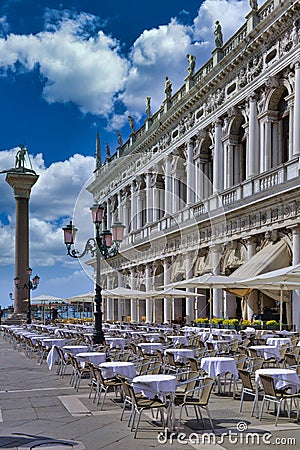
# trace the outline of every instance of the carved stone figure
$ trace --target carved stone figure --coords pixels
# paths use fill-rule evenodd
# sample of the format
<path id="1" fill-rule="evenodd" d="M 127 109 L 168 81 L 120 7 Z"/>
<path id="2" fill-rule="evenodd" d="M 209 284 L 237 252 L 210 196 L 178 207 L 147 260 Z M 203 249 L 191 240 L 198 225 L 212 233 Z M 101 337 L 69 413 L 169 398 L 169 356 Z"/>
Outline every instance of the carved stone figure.
<path id="1" fill-rule="evenodd" d="M 106 148 L 106 156 L 108 159 L 111 155 L 110 148 L 108 144 L 108 143 L 105 144 Z"/>
<path id="2" fill-rule="evenodd" d="M 258 4 L 257 0 L 249 0 L 249 3 L 252 10 L 256 11 L 258 8 Z"/>
<path id="3" fill-rule="evenodd" d="M 196 57 L 193 55 L 187 54 L 186 56 L 188 60 L 189 64 L 187 70 L 189 74 L 189 76 L 193 76 L 195 69 Z"/>
<path id="4" fill-rule="evenodd" d="M 148 96 L 146 98 L 146 112 L 147 118 L 150 118 L 152 114 L 151 113 L 151 98 L 152 97 Z"/>
<path id="5" fill-rule="evenodd" d="M 120 130 L 117 131 L 118 137 L 118 145 L 121 146 L 123 145 L 123 141 Z"/>
<path id="6" fill-rule="evenodd" d="M 223 45 L 223 39 L 222 28 L 220 22 L 217 20 L 215 23 L 215 28 L 214 32 L 215 38 L 215 44 L 216 48 L 221 48 Z"/>
<path id="7" fill-rule="evenodd" d="M 135 127 L 134 121 L 133 117 L 129 115 L 128 118 L 130 127 L 132 131 L 132 133 L 135 133 L 136 132 Z"/>
<path id="8" fill-rule="evenodd" d="M 166 82 L 165 80 L 165 92 L 166 98 L 167 100 L 171 99 L 172 93 L 172 84 L 167 75 L 165 78 Z"/>

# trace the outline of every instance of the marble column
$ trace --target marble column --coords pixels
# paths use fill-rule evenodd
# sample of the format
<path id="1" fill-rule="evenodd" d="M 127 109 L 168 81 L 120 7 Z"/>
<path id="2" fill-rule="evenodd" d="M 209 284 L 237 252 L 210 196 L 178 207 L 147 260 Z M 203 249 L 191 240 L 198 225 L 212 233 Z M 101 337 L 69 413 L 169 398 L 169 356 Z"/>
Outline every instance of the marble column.
<path id="1" fill-rule="evenodd" d="M 259 140 L 257 110 L 257 102 L 255 97 L 251 95 L 249 102 L 249 136 L 248 134 L 249 143 L 248 141 L 249 156 L 247 159 L 249 162 L 249 166 L 247 171 L 247 176 L 251 177 L 258 173 L 259 159 Z"/>
<path id="2" fill-rule="evenodd" d="M 215 193 L 223 189 L 223 177 L 224 179 L 223 163 L 224 157 L 223 153 L 222 134 L 222 130 L 221 121 L 217 120 L 215 124 L 215 134 L 214 138 L 215 140 L 213 156 L 213 189 Z"/>
<path id="3" fill-rule="evenodd" d="M 118 297 L 117 304 L 117 319 L 118 321 L 122 321 L 122 316 L 125 316 L 123 304 L 123 299 L 119 298 Z M 117 276 L 118 278 L 118 287 L 123 287 L 123 277 L 121 272 L 118 272 Z"/>
<path id="4" fill-rule="evenodd" d="M 148 323 L 152 323 L 153 321 L 153 302 L 151 298 L 147 298 L 146 301 L 146 322 Z M 145 276 L 146 292 L 151 290 L 151 266 L 148 262 L 145 266 Z"/>
<path id="5" fill-rule="evenodd" d="M 131 322 L 136 323 L 138 319 L 137 316 L 137 300 L 134 298 L 132 298 L 130 303 L 131 321 Z M 130 273 L 131 281 L 131 289 L 136 289 L 136 268 L 131 268 L 131 275 Z"/>
<path id="6" fill-rule="evenodd" d="M 106 317 L 108 321 L 113 321 L 114 319 L 114 299 L 112 298 L 107 298 L 106 301 Z M 107 278 L 107 286 L 108 290 L 112 289 L 112 280 L 109 275 Z"/>
<path id="7" fill-rule="evenodd" d="M 118 193 L 118 216 L 119 220 L 123 223 L 123 210 L 122 197 L 122 193 L 120 190 Z"/>
<path id="8" fill-rule="evenodd" d="M 165 185 L 165 215 L 168 215 L 172 213 L 172 188 L 171 167 L 171 157 L 169 154 L 165 159 L 164 169 Z"/>
<path id="9" fill-rule="evenodd" d="M 145 177 L 146 189 L 146 223 L 148 224 L 152 223 L 153 219 L 153 199 L 151 185 L 151 173 L 146 173 Z"/>
<path id="10" fill-rule="evenodd" d="M 193 141 L 190 139 L 187 144 L 186 149 L 186 168 L 187 190 L 187 205 L 192 205 L 195 201 L 195 170 L 193 156 Z"/>
<path id="11" fill-rule="evenodd" d="M 223 293 L 221 289 L 215 289 L 214 287 L 213 292 L 213 316 L 216 317 L 223 317 Z M 218 245 L 215 245 L 211 246 L 212 254 L 213 268 L 213 272 L 216 276 L 220 274 L 220 266 L 221 250 L 221 246 L 217 244 Z"/>
<path id="12" fill-rule="evenodd" d="M 16 206 L 16 218 L 15 241 L 15 277 L 20 277 L 20 286 L 24 286 L 28 281 L 27 269 L 29 266 L 29 200 L 32 187 L 38 180 L 39 176 L 34 173 L 27 173 L 23 170 L 19 172 L 17 168 L 15 172 L 8 172 L 6 176 L 6 181 L 13 189 Z M 28 290 L 15 288 L 14 295 L 14 314 L 26 313 L 28 308 L 28 304 L 26 301 L 28 298 Z"/>
<path id="13" fill-rule="evenodd" d="M 135 231 L 136 229 L 136 200 L 135 185 L 134 180 L 131 185 L 131 216 L 130 220 L 131 226 L 131 231 Z"/>
<path id="14" fill-rule="evenodd" d="M 194 306 L 195 302 L 195 298 L 193 297 L 187 297 L 186 300 L 186 323 L 189 324 L 195 319 L 194 314 L 195 316 L 195 310 Z M 192 270 L 192 261 L 193 253 L 191 252 L 187 252 L 185 256 L 186 262 L 186 279 L 189 279 L 193 277 Z M 187 294 L 188 296 L 188 292 L 194 292 L 194 289 L 188 288 L 187 290 Z"/>
<path id="15" fill-rule="evenodd" d="M 257 308 L 258 300 L 258 295 L 259 295 L 258 291 L 252 291 L 249 295 L 247 299 L 247 317 L 242 318 L 251 320 L 252 317 L 254 313 L 258 313 L 258 306 Z M 247 251 L 247 260 L 249 260 L 255 255 L 256 251 L 257 240 L 255 236 L 251 236 L 247 238 L 246 237 Z"/>
<path id="16" fill-rule="evenodd" d="M 164 310 L 164 323 L 171 323 L 172 319 L 172 299 L 170 298 L 164 298 L 163 306 Z M 171 279 L 170 266 L 170 258 L 164 258 L 163 262 L 164 276 L 164 286 L 165 286 L 170 283 Z"/>
<path id="17" fill-rule="evenodd" d="M 300 290 L 294 290 L 292 294 L 292 311 L 293 315 L 292 319 L 289 317 L 286 318 L 289 320 L 295 325 L 298 331 L 300 328 Z M 295 265 L 300 263 L 300 225 L 298 224 L 292 227 L 292 238 L 293 254 L 293 258 L 292 262 L 294 266 Z M 291 313 L 291 307 L 287 308 L 287 314 L 288 312 L 290 317 Z"/>
<path id="18" fill-rule="evenodd" d="M 294 97 L 294 119 L 293 124 L 294 122 L 293 139 L 293 155 L 298 155 L 300 152 L 300 128 L 299 123 L 300 125 L 300 63 L 298 60 L 295 65 L 295 74 Z"/>

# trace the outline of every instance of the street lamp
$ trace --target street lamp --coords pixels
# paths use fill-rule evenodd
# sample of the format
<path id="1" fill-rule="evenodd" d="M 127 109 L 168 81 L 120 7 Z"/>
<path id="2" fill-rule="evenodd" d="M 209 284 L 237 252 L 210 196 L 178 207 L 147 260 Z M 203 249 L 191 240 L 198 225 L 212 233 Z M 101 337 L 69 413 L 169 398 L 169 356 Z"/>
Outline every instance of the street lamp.
<path id="1" fill-rule="evenodd" d="M 100 257 L 107 259 L 117 255 L 119 248 L 119 246 L 123 239 L 124 231 L 125 226 L 117 219 L 112 226 L 112 231 L 107 230 L 99 231 L 103 220 L 103 206 L 95 204 L 90 208 L 92 215 L 92 220 L 95 226 L 95 237 L 89 238 L 82 253 L 78 252 L 73 246 L 78 229 L 70 222 L 67 226 L 63 228 L 64 234 L 64 242 L 66 246 L 68 255 L 74 258 L 81 258 L 89 252 L 93 257 L 96 256 L 96 271 L 95 294 L 94 300 L 95 304 L 95 309 L 94 313 L 95 319 L 95 323 L 93 335 L 93 344 L 104 344 L 105 341 L 102 326 L 102 300 L 100 280 L 101 276 L 100 271 Z"/>
<path id="2" fill-rule="evenodd" d="M 33 290 L 37 289 L 38 285 L 39 285 L 40 277 L 36 274 L 32 280 L 31 281 L 32 269 L 29 267 L 26 272 L 27 272 L 28 280 L 21 288 L 20 285 L 20 279 L 18 276 L 14 278 L 14 283 L 16 288 L 19 289 L 27 289 L 28 291 L 28 298 L 27 317 L 27 324 L 31 324 L 31 308 L 30 291 Z"/>

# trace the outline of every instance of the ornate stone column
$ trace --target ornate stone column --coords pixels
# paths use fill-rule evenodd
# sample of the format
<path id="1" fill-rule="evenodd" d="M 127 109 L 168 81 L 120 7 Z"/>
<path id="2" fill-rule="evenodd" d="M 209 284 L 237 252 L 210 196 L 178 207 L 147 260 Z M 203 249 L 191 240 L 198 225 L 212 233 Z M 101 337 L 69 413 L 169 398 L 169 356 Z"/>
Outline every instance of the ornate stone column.
<path id="1" fill-rule="evenodd" d="M 172 319 L 172 299 L 170 298 L 164 298 L 164 305 L 163 303 L 164 311 L 164 322 L 167 323 L 171 323 Z M 164 285 L 166 285 L 170 283 L 170 262 L 171 262 L 170 258 L 164 258 L 163 262 L 164 274 Z"/>
<path id="2" fill-rule="evenodd" d="M 172 210 L 172 188 L 171 167 L 171 157 L 169 154 L 165 159 L 165 163 L 163 167 L 164 171 L 165 183 L 165 215 L 167 215 L 171 214 Z"/>
<path id="3" fill-rule="evenodd" d="M 251 96 L 249 100 L 249 134 L 248 136 L 249 142 L 248 146 L 249 152 L 248 158 L 249 164 L 247 172 L 247 176 L 251 177 L 252 176 L 258 174 L 259 160 L 259 156 L 258 152 L 259 148 L 259 136 L 258 129 L 257 106 L 257 101 L 255 97 Z"/>
<path id="4" fill-rule="evenodd" d="M 40 177 L 34 173 L 28 173 L 25 171 L 16 169 L 16 171 L 8 172 L 6 176 L 6 181 L 13 189 L 16 206 L 16 218 L 15 241 L 15 278 L 17 275 L 20 279 L 20 286 L 24 286 L 28 281 L 27 269 L 29 266 L 29 212 L 28 208 L 31 189 L 38 179 Z M 17 314 L 27 312 L 28 306 L 26 301 L 28 297 L 28 293 L 27 289 L 19 289 L 15 288 L 14 297 L 14 312 Z"/>
<path id="5" fill-rule="evenodd" d="M 215 289 L 214 287 L 213 292 L 213 316 L 216 317 L 223 317 L 223 294 L 221 289 Z M 217 244 L 218 245 L 213 245 L 211 246 L 213 265 L 213 272 L 216 276 L 220 274 L 220 267 L 221 249 L 221 245 Z"/>
<path id="6" fill-rule="evenodd" d="M 134 297 L 133 299 L 132 297 L 130 306 L 131 316 L 131 322 L 137 322 L 137 301 Z M 136 268 L 134 267 L 130 269 L 131 273 L 130 275 L 131 277 L 131 289 L 136 289 Z"/>
<path id="7" fill-rule="evenodd" d="M 186 146 L 186 166 L 187 188 L 187 205 L 192 205 L 195 201 L 195 170 L 193 156 L 193 142 L 191 138 L 187 143 Z"/>
<path id="8" fill-rule="evenodd" d="M 292 303 L 293 317 L 291 317 L 291 305 L 289 305 L 289 309 L 287 306 L 287 320 L 289 324 L 293 323 L 298 331 L 300 328 L 300 290 L 294 290 L 292 296 Z M 294 266 L 295 265 L 300 263 L 300 224 L 296 224 L 292 229 L 292 236 L 293 254 L 293 258 L 292 262 Z"/>
<path id="9" fill-rule="evenodd" d="M 136 182 L 132 181 L 131 188 L 131 216 L 130 220 L 131 226 L 131 231 L 137 230 L 136 229 L 136 197 L 135 193 L 136 189 L 135 188 L 135 183 Z"/>
<path id="10" fill-rule="evenodd" d="M 118 321 L 122 321 L 122 316 L 125 316 L 124 306 L 123 303 L 123 299 L 119 298 L 118 297 L 117 304 L 117 319 Z M 118 287 L 123 287 L 123 277 L 121 272 L 118 272 L 117 276 L 118 278 Z"/>
<path id="11" fill-rule="evenodd" d="M 152 300 L 151 298 L 147 298 L 146 301 L 146 322 L 148 323 L 152 323 L 153 321 L 153 309 Z M 151 290 L 151 264 L 149 263 L 148 262 L 145 266 L 145 278 L 146 292 Z"/>
<path id="12" fill-rule="evenodd" d="M 300 123 L 300 63 L 298 60 L 295 65 L 295 75 L 294 98 L 294 116 L 293 145 L 293 155 L 298 155 L 300 152 L 300 129 L 299 125 Z"/>
<path id="13" fill-rule="evenodd" d="M 215 129 L 214 138 L 215 140 L 213 160 L 213 188 L 214 192 L 218 192 L 218 191 L 223 189 L 223 177 L 224 179 L 223 164 L 224 156 L 223 152 L 222 135 L 222 131 L 221 120 L 217 120 L 215 123 Z"/>
<path id="14" fill-rule="evenodd" d="M 195 319 L 194 315 L 196 314 L 194 312 L 195 310 L 194 306 L 195 302 L 195 298 L 193 297 L 187 297 L 186 300 L 186 323 L 189 324 Z M 186 261 L 186 279 L 189 279 L 193 277 L 192 270 L 192 261 L 193 253 L 188 251 L 185 255 Z M 194 289 L 189 288 L 188 287 L 187 292 L 194 292 Z"/>
<path id="15" fill-rule="evenodd" d="M 152 223 L 153 219 L 153 207 L 152 198 L 151 179 L 151 173 L 147 172 L 145 176 L 146 190 L 146 223 L 148 224 Z"/>

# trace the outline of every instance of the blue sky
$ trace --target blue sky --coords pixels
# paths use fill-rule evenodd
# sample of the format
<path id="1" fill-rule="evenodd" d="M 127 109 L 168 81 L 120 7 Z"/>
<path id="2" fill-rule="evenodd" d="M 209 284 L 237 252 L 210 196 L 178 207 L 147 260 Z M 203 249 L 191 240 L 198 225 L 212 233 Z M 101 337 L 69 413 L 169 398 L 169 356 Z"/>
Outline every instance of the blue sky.
<path id="1" fill-rule="evenodd" d="M 93 177 L 96 132 L 100 131 L 102 151 L 107 141 L 113 154 L 117 145 L 117 130 L 121 131 L 124 143 L 129 137 L 128 114 L 134 117 L 137 129 L 145 120 L 146 96 L 151 96 L 152 112 L 156 111 L 163 101 L 165 75 L 173 82 L 173 92 L 182 85 L 187 74 L 187 53 L 196 55 L 196 70 L 209 58 L 214 47 L 214 21 L 220 19 L 225 40 L 241 26 L 249 9 L 248 0 L 154 0 L 150 2 L 98 0 L 47 1 L 41 0 L 0 0 L 0 171 L 14 166 L 14 158 L 18 145 L 22 143 L 28 147 L 32 164 L 40 177 L 32 192 L 30 203 L 30 265 L 41 277 L 39 290 L 34 292 L 65 297 L 93 290 L 93 281 L 84 264 L 67 258 L 62 240 L 61 226 L 73 217 L 81 231 L 79 239 L 83 243 L 93 232 L 89 216 L 89 207 L 93 202 L 91 196 L 85 192 L 85 186 Z M 1 305 L 10 305 L 8 294 L 13 290 L 14 266 L 14 253 L 15 207 L 12 192 L 1 174 L 0 181 L 0 246 L 1 250 L 0 269 Z"/>

